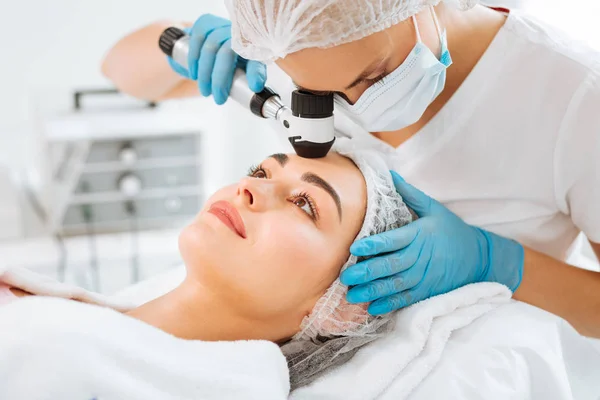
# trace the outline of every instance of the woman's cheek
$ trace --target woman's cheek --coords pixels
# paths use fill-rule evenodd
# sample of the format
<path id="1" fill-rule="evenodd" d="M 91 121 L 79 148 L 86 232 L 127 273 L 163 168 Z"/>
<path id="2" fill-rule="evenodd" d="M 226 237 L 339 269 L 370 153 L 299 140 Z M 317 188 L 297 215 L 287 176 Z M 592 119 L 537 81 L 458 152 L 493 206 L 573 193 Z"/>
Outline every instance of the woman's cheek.
<path id="1" fill-rule="evenodd" d="M 310 221 L 303 222 L 293 218 L 278 216 L 264 224 L 264 234 L 266 238 L 261 241 L 266 245 L 260 252 L 266 255 L 274 270 L 274 275 L 282 275 L 310 281 L 319 280 L 319 275 L 328 275 L 327 269 L 338 257 L 330 251 L 327 239 L 323 233 Z"/>

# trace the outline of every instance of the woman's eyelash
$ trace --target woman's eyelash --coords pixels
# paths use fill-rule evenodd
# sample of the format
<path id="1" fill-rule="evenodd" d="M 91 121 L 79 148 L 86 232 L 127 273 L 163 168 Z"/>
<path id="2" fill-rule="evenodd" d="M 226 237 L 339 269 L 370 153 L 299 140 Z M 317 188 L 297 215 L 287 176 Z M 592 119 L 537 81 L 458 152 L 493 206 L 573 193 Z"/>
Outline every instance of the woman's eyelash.
<path id="1" fill-rule="evenodd" d="M 247 176 L 261 179 L 266 178 L 268 177 L 266 170 L 261 166 L 263 165 L 255 165 L 250 167 L 247 173 Z"/>
<path id="2" fill-rule="evenodd" d="M 300 192 L 292 195 L 293 203 L 306 212 L 309 217 L 315 221 L 318 220 L 319 216 L 318 208 L 315 202 L 311 196 L 306 192 Z M 301 206 L 295 203 L 299 199 L 305 200 L 306 204 Z M 308 207 L 310 211 L 310 214 L 304 209 L 304 205 Z"/>
<path id="3" fill-rule="evenodd" d="M 377 76 L 373 78 L 365 78 L 364 81 L 366 83 L 370 86 L 382 83 L 382 80 L 388 75 L 387 71 L 383 71 L 382 73 Z"/>

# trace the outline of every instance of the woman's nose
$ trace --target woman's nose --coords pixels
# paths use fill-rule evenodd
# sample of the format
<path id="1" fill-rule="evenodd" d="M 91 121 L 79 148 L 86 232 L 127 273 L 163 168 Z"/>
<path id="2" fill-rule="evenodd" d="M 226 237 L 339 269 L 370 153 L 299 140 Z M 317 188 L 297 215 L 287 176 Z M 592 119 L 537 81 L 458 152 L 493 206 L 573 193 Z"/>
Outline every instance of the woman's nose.
<path id="1" fill-rule="evenodd" d="M 274 202 L 276 190 L 275 184 L 269 180 L 253 178 L 244 178 L 238 183 L 237 192 L 238 197 L 244 205 L 254 210 L 258 210 L 270 207 L 270 203 Z"/>

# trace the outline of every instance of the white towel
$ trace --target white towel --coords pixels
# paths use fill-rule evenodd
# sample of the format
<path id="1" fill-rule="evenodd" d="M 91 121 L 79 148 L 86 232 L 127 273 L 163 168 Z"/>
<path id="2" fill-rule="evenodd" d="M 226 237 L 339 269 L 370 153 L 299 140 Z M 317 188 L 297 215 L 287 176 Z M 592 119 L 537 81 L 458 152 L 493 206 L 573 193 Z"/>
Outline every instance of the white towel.
<path id="1" fill-rule="evenodd" d="M 467 327 L 453 332 L 441 360 L 418 387 L 408 396 L 412 400 L 448 399 L 475 400 L 504 400 L 508 399 L 533 400 L 600 400 L 600 350 L 596 349 L 590 340 L 580 335 L 564 320 L 543 310 L 512 299 L 509 304 L 503 305 L 483 315 Z M 395 385 L 387 391 L 393 392 Z"/>
<path id="2" fill-rule="evenodd" d="M 39 400 L 70 399 L 126 400 L 239 399 L 286 399 L 289 392 L 289 379 L 286 361 L 276 344 L 266 341 L 205 342 L 180 339 L 109 308 L 56 298 L 31 296 L 0 307 L 0 399 Z M 34 286 L 26 278 L 29 291 L 50 291 L 49 287 L 36 286 L 42 282 L 36 278 Z M 19 279 L 12 279 L 18 275 L 9 274 L 10 282 L 17 282 L 26 275 L 18 273 Z M 63 288 L 52 284 L 52 291 L 64 294 Z M 75 291 L 76 298 L 82 294 Z"/>
<path id="3" fill-rule="evenodd" d="M 277 346 L 267 342 L 232 342 L 208 343 L 181 340 L 110 309 L 56 299 L 36 299 L 30 298 L 0 308 L 0 321 L 11 319 L 11 329 L 0 333 L 0 354 L 12 354 L 19 358 L 18 350 L 6 353 L 2 348 L 30 348 L 29 342 L 37 343 L 35 354 L 31 353 L 27 365 L 39 365 L 50 371 L 63 371 L 52 375 L 52 387 L 83 389 L 78 394 L 105 393 L 104 397 L 94 394 L 101 399 L 125 398 L 129 399 L 178 398 L 226 399 L 231 398 L 284 398 L 289 388 L 286 362 Z M 362 349 L 346 364 L 329 372 L 310 386 L 298 389 L 291 395 L 290 399 L 405 399 L 427 376 L 439 361 L 449 337 L 453 331 L 467 326 L 483 314 L 510 300 L 511 292 L 504 286 L 492 283 L 480 283 L 467 286 L 446 294 L 429 299 L 398 312 L 394 332 Z M 35 294 L 79 299 L 85 302 L 122 310 L 131 308 L 130 302 L 98 295 L 77 287 L 65 285 L 25 270 L 0 270 L 0 280 Z M 0 398 L 13 398 L 4 394 L 32 389 L 18 383 L 25 376 L 11 375 L 0 367 Z M 118 384 L 102 385 L 102 376 L 112 376 Z M 56 392 L 55 398 L 74 398 L 72 392 Z M 56 346 L 64 346 L 63 356 L 56 355 Z M 223 378 L 231 386 L 229 391 L 224 391 Z M 120 392 L 120 387 L 136 388 L 132 391 Z M 80 381 L 94 383 L 82 386 L 73 384 Z M 8 375 L 12 384 L 2 387 Z M 63 358 L 59 366 L 52 357 Z M 6 334 L 13 338 L 13 344 L 6 340 Z M 20 399 L 51 398 L 32 396 Z M 154 383 L 159 383 L 157 391 L 153 392 Z M 81 365 L 87 365 L 88 369 L 77 369 Z M 18 391 L 2 392 L 15 387 Z M 25 336 L 22 325 L 28 332 Z"/>
<path id="4" fill-rule="evenodd" d="M 291 398 L 296 400 L 305 399 L 402 399 L 407 397 L 427 376 L 440 360 L 446 344 L 452 332 L 469 325 L 477 318 L 500 305 L 508 303 L 511 296 L 510 290 L 504 286 L 492 283 L 478 283 L 461 288 L 447 294 L 429 299 L 398 312 L 394 333 L 363 348 L 348 363 L 331 371 L 310 385 L 292 392 Z"/>
<path id="5" fill-rule="evenodd" d="M 121 312 L 125 312 L 134 308 L 134 303 L 120 298 L 106 296 L 96 293 L 88 291 L 80 287 L 63 283 L 45 276 L 23 268 L 8 268 L 0 265 L 0 281 L 8 285 L 36 295 L 62 298 L 76 300 L 85 303 L 97 305 L 112 308 Z"/>

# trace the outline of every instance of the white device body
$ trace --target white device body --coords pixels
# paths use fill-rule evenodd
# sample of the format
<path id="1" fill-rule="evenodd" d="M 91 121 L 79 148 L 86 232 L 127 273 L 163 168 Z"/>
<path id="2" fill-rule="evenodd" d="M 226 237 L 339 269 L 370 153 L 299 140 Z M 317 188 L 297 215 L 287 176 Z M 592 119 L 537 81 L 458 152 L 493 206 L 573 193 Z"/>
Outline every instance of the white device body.
<path id="1" fill-rule="evenodd" d="M 332 140 L 332 132 L 334 132 L 334 118 L 333 116 L 326 118 L 312 119 L 297 117 L 293 115 L 290 109 L 286 107 L 285 109 L 281 111 L 277 117 L 277 119 L 286 130 L 287 137 L 299 137 L 298 141 L 301 142 L 306 141 L 314 143 L 326 143 Z"/>

